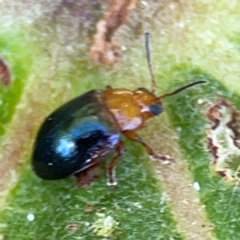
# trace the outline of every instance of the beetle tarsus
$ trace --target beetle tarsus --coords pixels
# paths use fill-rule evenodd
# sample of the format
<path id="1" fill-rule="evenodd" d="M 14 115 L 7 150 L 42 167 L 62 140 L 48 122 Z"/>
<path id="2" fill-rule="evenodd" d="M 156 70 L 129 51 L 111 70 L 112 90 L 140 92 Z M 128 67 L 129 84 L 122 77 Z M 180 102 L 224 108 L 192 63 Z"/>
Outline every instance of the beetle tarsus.
<path id="1" fill-rule="evenodd" d="M 117 154 L 111 161 L 109 164 L 108 169 L 108 178 L 107 185 L 110 186 L 115 186 L 117 185 L 117 181 L 115 179 L 115 169 L 114 169 L 117 163 L 121 156 L 124 149 L 124 145 L 122 141 L 120 141 L 117 146 L 115 150 L 116 150 Z"/>
<path id="2" fill-rule="evenodd" d="M 113 182 L 107 181 L 107 186 L 111 186 L 109 187 L 113 186 L 117 186 L 118 183 L 116 183 L 118 182 L 113 179 L 111 179 L 112 181 Z"/>

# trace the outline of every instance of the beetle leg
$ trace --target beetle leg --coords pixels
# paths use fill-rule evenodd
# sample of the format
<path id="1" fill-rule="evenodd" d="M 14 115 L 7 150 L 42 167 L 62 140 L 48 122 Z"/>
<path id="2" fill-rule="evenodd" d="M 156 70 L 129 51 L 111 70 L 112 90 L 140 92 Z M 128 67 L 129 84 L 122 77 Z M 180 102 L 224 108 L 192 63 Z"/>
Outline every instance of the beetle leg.
<path id="1" fill-rule="evenodd" d="M 133 141 L 139 142 L 144 147 L 148 154 L 148 155 L 154 159 L 158 159 L 162 161 L 164 161 L 164 163 L 168 163 L 168 161 L 175 161 L 170 156 L 166 155 L 156 154 L 151 147 L 147 145 L 139 135 L 133 131 L 123 131 L 122 133 L 129 139 Z"/>
<path id="2" fill-rule="evenodd" d="M 92 166 L 80 172 L 75 174 L 75 175 L 77 179 L 77 186 L 80 187 L 84 186 L 85 185 L 89 185 L 97 178 L 99 178 L 99 167 L 101 163 L 100 161 Z"/>
<path id="3" fill-rule="evenodd" d="M 108 169 L 108 180 L 107 185 L 110 186 L 116 186 L 117 184 L 116 179 L 115 181 L 115 176 L 114 176 L 115 174 L 114 169 L 117 163 L 121 156 L 124 149 L 124 145 L 122 141 L 120 141 L 117 146 L 115 150 L 116 150 L 117 154 L 111 161 L 109 164 Z"/>

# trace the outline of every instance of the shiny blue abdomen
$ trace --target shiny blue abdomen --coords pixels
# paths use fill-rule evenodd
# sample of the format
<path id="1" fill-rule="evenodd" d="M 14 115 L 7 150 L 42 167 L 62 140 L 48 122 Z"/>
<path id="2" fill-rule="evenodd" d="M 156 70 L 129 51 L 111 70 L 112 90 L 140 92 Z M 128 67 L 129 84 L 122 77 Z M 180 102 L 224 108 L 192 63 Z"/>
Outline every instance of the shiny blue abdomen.
<path id="1" fill-rule="evenodd" d="M 59 108 L 48 117 L 42 125 L 38 133 L 34 147 L 32 159 L 33 168 L 37 175 L 42 178 L 51 180 L 63 178 L 87 168 L 97 162 L 101 161 L 106 154 L 118 144 L 120 137 L 120 130 L 113 116 L 104 103 L 104 97 L 102 91 L 93 90 L 82 95 L 72 100 Z"/>

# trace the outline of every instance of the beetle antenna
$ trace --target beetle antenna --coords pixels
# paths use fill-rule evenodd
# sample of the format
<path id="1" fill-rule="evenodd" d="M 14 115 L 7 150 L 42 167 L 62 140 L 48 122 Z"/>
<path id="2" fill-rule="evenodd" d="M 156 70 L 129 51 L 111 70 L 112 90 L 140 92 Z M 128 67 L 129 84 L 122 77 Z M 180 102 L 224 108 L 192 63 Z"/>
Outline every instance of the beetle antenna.
<path id="1" fill-rule="evenodd" d="M 150 33 L 146 32 L 145 35 L 145 45 L 147 60 L 149 70 L 151 78 L 152 86 L 152 93 L 154 94 L 156 90 L 157 86 L 154 74 L 153 73 L 151 61 L 150 51 L 149 40 Z"/>
<path id="2" fill-rule="evenodd" d="M 174 95 L 186 89 L 198 84 L 206 83 L 206 81 L 202 80 L 198 81 L 197 81 L 184 86 L 179 88 L 179 89 L 176 90 L 170 93 L 165 94 L 157 98 L 160 100 L 161 100 L 169 96 L 170 96 Z"/>

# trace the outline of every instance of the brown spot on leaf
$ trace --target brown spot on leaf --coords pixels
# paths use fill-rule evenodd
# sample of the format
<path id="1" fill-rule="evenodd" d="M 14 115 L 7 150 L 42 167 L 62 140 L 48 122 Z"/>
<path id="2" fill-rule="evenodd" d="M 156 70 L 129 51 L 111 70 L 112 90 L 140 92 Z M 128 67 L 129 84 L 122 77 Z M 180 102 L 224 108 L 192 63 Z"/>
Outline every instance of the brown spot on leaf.
<path id="1" fill-rule="evenodd" d="M 112 39 L 115 33 L 119 27 L 125 23 L 129 16 L 132 10 L 135 6 L 135 0 L 112 0 L 111 3 L 102 20 L 97 23 L 97 32 L 94 37 L 94 42 L 91 48 L 90 53 L 92 59 L 97 62 L 105 64 L 109 66 L 112 66 L 118 62 L 121 55 L 119 46 L 113 43 Z"/>
<path id="2" fill-rule="evenodd" d="M 79 229 L 80 229 L 81 225 L 77 223 L 70 223 L 72 224 L 68 224 L 65 228 L 65 230 L 75 230 L 75 231 Z"/>
<path id="3" fill-rule="evenodd" d="M 8 65 L 4 59 L 0 57 L 0 80 L 4 86 L 8 86 L 10 84 L 11 80 L 11 76 L 10 71 Z"/>
<path id="4" fill-rule="evenodd" d="M 92 212 L 94 210 L 94 206 L 90 204 L 87 204 L 85 207 L 85 211 L 88 212 Z"/>
<path id="5" fill-rule="evenodd" d="M 210 103 L 210 106 L 207 111 L 206 116 L 210 123 L 211 124 L 207 132 L 208 148 L 213 157 L 213 167 L 216 172 L 226 180 L 231 181 L 239 181 L 240 171 L 239 173 L 240 165 L 240 117 L 238 112 L 234 105 L 228 101 L 220 97 L 215 103 Z"/>
<path id="6" fill-rule="evenodd" d="M 208 148 L 211 153 L 212 153 L 213 157 L 213 163 L 216 164 L 217 162 L 218 157 L 217 153 L 218 151 L 218 147 L 214 145 L 212 138 L 208 138 Z"/>

